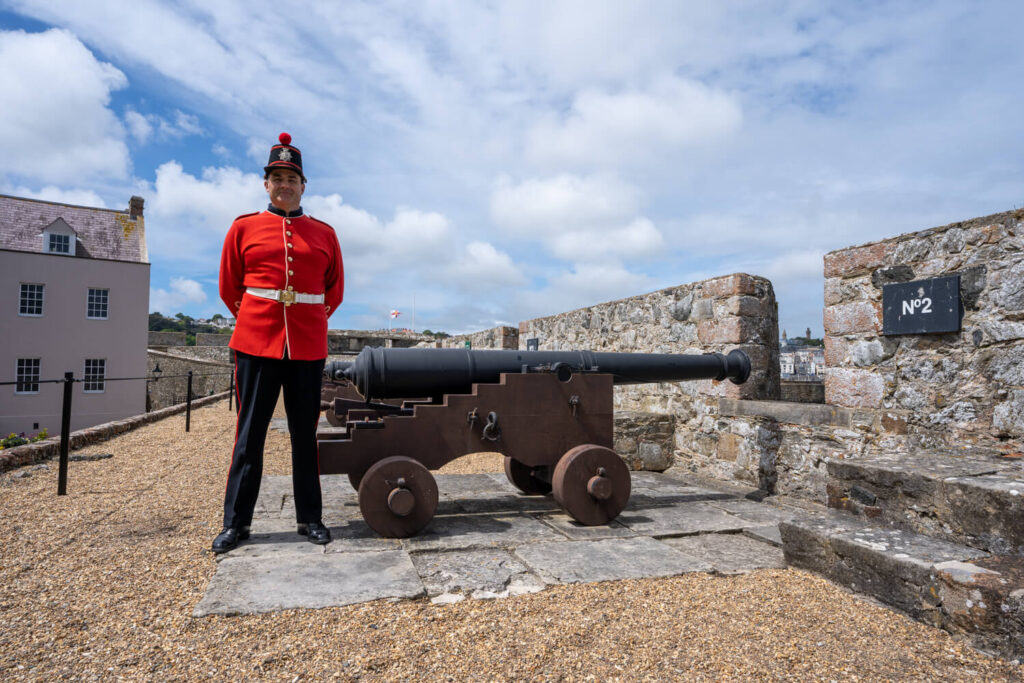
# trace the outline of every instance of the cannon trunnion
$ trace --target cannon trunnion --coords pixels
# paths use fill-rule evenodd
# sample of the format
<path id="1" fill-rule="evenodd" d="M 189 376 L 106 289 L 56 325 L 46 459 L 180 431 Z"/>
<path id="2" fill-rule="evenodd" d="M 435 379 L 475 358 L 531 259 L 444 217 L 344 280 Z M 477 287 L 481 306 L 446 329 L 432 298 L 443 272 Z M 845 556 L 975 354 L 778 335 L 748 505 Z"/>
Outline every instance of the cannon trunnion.
<path id="1" fill-rule="evenodd" d="M 523 494 L 534 495 L 552 494 L 561 507 L 581 525 L 606 525 L 623 510 L 630 496 L 630 471 L 613 448 L 613 384 L 693 379 L 746 380 L 750 362 L 741 351 L 697 356 L 572 352 L 473 351 L 457 349 L 365 349 L 352 363 L 330 363 L 325 370 L 324 398 L 334 397 L 332 424 L 345 426 L 318 433 L 320 474 L 346 474 L 359 493 L 360 509 L 368 525 L 386 538 L 416 535 L 432 518 L 438 505 L 438 491 L 432 471 L 468 453 L 490 451 L 504 454 L 506 478 Z M 360 404 L 350 396 L 353 386 L 366 401 Z M 405 396 L 433 397 L 411 401 L 394 401 Z M 393 399 L 386 403 L 368 402 L 373 399 Z"/>

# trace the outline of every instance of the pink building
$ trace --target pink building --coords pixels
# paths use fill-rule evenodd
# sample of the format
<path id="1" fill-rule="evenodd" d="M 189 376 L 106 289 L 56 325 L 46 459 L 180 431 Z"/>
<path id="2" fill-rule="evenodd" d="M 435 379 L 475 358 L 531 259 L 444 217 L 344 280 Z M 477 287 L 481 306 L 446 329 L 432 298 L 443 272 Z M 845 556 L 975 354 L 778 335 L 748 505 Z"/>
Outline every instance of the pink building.
<path id="1" fill-rule="evenodd" d="M 74 383 L 71 429 L 75 430 L 145 412 L 147 384 L 143 381 L 106 381 L 110 378 L 145 376 L 150 268 L 145 239 L 142 197 L 131 197 L 129 210 L 99 209 L 0 195 L 0 382 L 15 381 L 15 385 L 0 386 L 0 434 L 21 433 L 32 434 L 44 428 L 55 436 L 60 430 L 63 385 L 40 382 L 62 378 L 68 370 L 83 382 Z"/>

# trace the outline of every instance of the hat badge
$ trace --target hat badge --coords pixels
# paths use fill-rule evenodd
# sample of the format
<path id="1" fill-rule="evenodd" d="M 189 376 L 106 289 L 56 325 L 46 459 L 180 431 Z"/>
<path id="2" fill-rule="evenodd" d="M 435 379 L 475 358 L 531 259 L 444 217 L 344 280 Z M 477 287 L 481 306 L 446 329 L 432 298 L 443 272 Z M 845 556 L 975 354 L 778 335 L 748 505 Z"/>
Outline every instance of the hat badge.
<path id="1" fill-rule="evenodd" d="M 278 159 L 281 161 L 288 162 L 292 159 L 292 155 L 289 149 L 281 149 L 278 154 Z"/>

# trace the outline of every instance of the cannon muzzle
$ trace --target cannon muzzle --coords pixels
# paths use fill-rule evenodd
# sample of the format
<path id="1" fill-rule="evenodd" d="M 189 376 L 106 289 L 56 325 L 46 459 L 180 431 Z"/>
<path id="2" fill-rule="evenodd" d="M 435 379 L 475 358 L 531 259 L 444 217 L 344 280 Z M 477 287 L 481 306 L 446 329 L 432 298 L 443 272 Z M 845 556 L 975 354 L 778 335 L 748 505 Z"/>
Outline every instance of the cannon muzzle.
<path id="1" fill-rule="evenodd" d="M 722 380 L 728 379 L 737 384 L 745 382 L 751 371 L 749 356 L 738 349 L 726 354 L 653 354 L 577 351 L 538 351 L 392 348 L 367 347 L 351 362 L 338 361 L 327 364 L 323 375 L 328 379 L 351 381 L 366 401 L 377 399 L 469 393 L 474 383 L 497 383 L 502 373 L 537 372 L 554 372 L 564 381 L 575 372 L 605 373 L 613 375 L 615 384 L 634 384 L 705 379 Z"/>

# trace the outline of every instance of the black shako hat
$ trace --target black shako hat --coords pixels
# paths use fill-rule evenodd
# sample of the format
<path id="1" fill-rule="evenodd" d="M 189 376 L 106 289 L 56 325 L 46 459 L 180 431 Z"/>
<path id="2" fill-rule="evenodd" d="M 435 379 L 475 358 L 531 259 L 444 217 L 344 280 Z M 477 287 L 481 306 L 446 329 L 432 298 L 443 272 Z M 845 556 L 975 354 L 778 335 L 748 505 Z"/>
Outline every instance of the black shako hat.
<path id="1" fill-rule="evenodd" d="M 291 170 L 297 172 L 305 184 L 306 179 L 303 173 L 302 166 L 301 152 L 296 148 L 291 145 L 291 138 L 290 134 L 286 132 L 282 132 L 279 136 L 279 144 L 273 146 L 270 151 L 270 155 L 268 163 L 264 168 L 266 179 L 273 169 L 277 168 Z"/>

